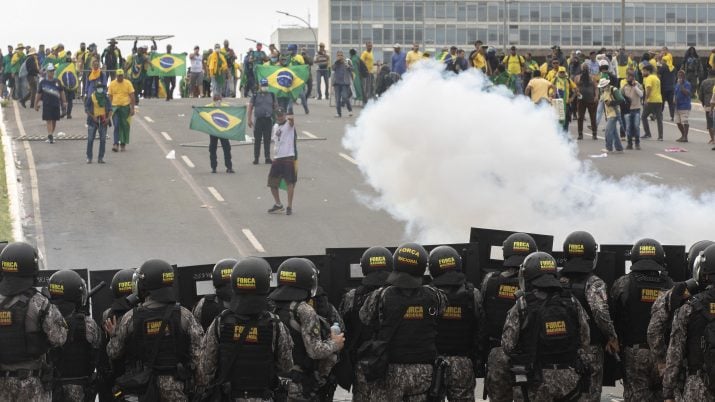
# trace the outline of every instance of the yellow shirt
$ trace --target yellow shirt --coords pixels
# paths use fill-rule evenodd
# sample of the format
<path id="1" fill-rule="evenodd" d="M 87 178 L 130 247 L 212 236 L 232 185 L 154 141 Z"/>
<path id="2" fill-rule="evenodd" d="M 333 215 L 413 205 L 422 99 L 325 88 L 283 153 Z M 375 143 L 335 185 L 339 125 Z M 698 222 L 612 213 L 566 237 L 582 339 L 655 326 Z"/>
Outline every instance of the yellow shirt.
<path id="1" fill-rule="evenodd" d="M 552 84 L 548 81 L 541 77 L 531 78 L 526 88 L 530 88 L 530 94 L 531 100 L 535 103 L 539 102 L 542 98 L 549 99 L 549 90 Z"/>
<path id="2" fill-rule="evenodd" d="M 650 74 L 649 76 L 644 78 L 643 81 L 644 87 L 648 94 L 646 99 L 646 103 L 662 103 L 663 101 L 661 94 L 661 83 L 659 78 L 654 74 Z"/>
<path id="3" fill-rule="evenodd" d="M 545 62 L 539 68 L 541 75 L 541 77 L 545 77 L 546 76 L 548 72 L 549 64 Z"/>
<path id="4" fill-rule="evenodd" d="M 422 53 L 423 52 L 410 50 L 406 55 L 406 60 L 407 68 L 411 68 L 413 64 L 422 59 Z"/>
<path id="5" fill-rule="evenodd" d="M 374 63 L 374 56 L 372 51 L 370 51 L 364 50 L 361 55 L 360 58 L 365 64 L 367 68 L 368 72 L 372 72 Z"/>
<path id="6" fill-rule="evenodd" d="M 473 66 L 480 69 L 485 70 L 486 68 L 486 60 L 484 56 L 481 53 L 477 52 L 472 59 Z"/>
<path id="7" fill-rule="evenodd" d="M 522 66 L 524 63 L 524 58 L 519 55 L 514 55 L 508 54 L 510 55 L 505 56 L 502 63 L 507 66 L 507 72 L 513 75 L 522 74 Z"/>
<path id="8" fill-rule="evenodd" d="M 673 58 L 672 54 L 668 53 L 666 53 L 666 54 L 662 56 L 662 62 L 668 66 L 669 71 L 671 71 L 672 72 L 674 68 L 673 63 Z"/>
<path id="9" fill-rule="evenodd" d="M 91 99 L 93 106 L 93 117 L 97 118 L 99 117 L 106 116 L 106 112 L 105 107 L 100 106 L 96 98 L 96 96 L 94 93 L 91 95 Z M 104 101 L 108 103 L 108 99 Z"/>
<path id="10" fill-rule="evenodd" d="M 294 55 L 296 56 L 292 56 L 291 63 L 291 64 L 296 65 L 301 65 L 305 64 L 304 58 L 299 54 Z"/>
<path id="11" fill-rule="evenodd" d="M 556 78 L 558 74 L 558 70 L 556 69 L 550 69 L 546 75 L 545 79 L 551 82 Z"/>
<path id="12" fill-rule="evenodd" d="M 711 53 L 709 57 L 709 62 L 708 62 L 711 68 L 711 69 L 715 70 L 715 53 Z"/>
<path id="13" fill-rule="evenodd" d="M 228 69 L 227 62 L 223 54 L 219 52 L 214 51 L 209 55 L 208 60 L 208 68 L 209 76 L 212 77 L 216 76 L 217 74 L 226 72 Z M 219 56 L 221 61 L 221 68 L 218 67 Z"/>
<path id="14" fill-rule="evenodd" d="M 130 96 L 133 96 L 134 92 L 134 87 L 128 79 L 124 78 L 124 79 L 121 83 L 116 80 L 111 81 L 108 87 L 108 94 L 111 98 L 112 106 L 125 106 L 130 105 Z"/>

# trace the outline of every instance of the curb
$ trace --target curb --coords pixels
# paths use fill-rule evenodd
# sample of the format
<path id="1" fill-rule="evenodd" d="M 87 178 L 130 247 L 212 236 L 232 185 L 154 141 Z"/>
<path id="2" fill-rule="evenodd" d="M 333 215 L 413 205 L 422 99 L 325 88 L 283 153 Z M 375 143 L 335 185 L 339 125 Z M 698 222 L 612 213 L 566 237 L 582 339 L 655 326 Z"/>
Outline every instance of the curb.
<path id="1" fill-rule="evenodd" d="M 8 133 L 4 118 L 3 108 L 0 108 L 0 131 L 2 131 L 2 145 L 4 153 L 4 158 L 7 188 L 8 192 L 9 210 L 12 222 L 12 232 L 15 241 L 24 241 L 21 218 L 21 203 L 19 193 L 17 172 L 14 157 L 14 150 L 12 140 Z M 9 241 L 13 239 L 6 239 Z"/>

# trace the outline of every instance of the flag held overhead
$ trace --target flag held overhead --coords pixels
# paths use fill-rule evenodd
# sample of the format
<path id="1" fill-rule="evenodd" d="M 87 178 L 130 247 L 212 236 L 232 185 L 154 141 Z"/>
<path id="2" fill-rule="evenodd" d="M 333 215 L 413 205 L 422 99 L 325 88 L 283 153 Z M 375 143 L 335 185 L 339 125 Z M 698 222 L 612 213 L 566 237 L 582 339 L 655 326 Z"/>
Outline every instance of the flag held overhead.
<path id="1" fill-rule="evenodd" d="M 256 67 L 257 77 L 259 81 L 264 78 L 268 80 L 268 87 L 269 91 L 274 93 L 278 97 L 290 97 L 295 100 L 299 97 L 305 86 L 310 74 L 308 65 L 297 65 L 285 67 L 277 66 L 265 66 L 261 65 Z"/>
<path id="2" fill-rule="evenodd" d="M 190 124 L 191 129 L 221 138 L 243 141 L 245 140 L 245 128 L 246 106 L 207 106 L 205 107 L 194 107 L 192 118 Z"/>
<path id="3" fill-rule="evenodd" d="M 76 68 L 74 63 L 59 63 L 56 67 L 56 76 L 61 82 L 64 87 L 70 90 L 76 90 L 79 86 L 79 80 L 77 75 Z"/>
<path id="4" fill-rule="evenodd" d="M 156 53 L 152 53 L 150 61 L 150 67 L 147 73 L 148 76 L 156 76 L 160 77 L 169 76 L 186 76 L 186 71 L 185 54 Z"/>

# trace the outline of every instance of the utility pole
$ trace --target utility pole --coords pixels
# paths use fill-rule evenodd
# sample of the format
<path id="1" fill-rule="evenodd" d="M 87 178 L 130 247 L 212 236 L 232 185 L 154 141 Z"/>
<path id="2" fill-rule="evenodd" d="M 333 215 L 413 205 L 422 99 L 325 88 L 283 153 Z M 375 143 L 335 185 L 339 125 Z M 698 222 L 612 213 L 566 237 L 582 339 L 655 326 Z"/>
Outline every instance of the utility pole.
<path id="1" fill-rule="evenodd" d="M 503 14 L 503 46 L 504 54 L 508 53 L 507 52 L 508 34 L 508 25 L 507 21 L 508 15 L 508 9 L 507 0 L 504 0 L 503 3 L 504 4 L 503 9 L 504 7 Z"/>
<path id="2" fill-rule="evenodd" d="M 625 0 L 621 0 L 621 48 L 625 49 Z"/>

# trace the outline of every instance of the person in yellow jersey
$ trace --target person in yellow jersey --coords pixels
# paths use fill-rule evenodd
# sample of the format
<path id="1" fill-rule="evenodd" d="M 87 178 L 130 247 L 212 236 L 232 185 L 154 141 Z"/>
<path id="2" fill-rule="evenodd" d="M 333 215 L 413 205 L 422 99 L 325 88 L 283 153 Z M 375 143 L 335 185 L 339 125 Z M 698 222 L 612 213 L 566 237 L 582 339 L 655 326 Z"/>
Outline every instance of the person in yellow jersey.
<path id="1" fill-rule="evenodd" d="M 93 145 L 96 134 L 99 132 L 99 140 L 100 142 L 97 163 L 104 164 L 104 159 L 107 129 L 112 115 L 112 106 L 107 94 L 107 88 L 103 83 L 99 82 L 98 84 L 94 85 L 85 100 L 85 112 L 87 115 L 87 121 L 88 131 L 86 155 L 88 164 L 92 163 L 93 155 Z"/>
<path id="2" fill-rule="evenodd" d="M 509 54 L 508 54 L 503 58 L 502 63 L 507 67 L 507 71 L 514 79 L 515 84 L 516 94 L 519 95 L 523 93 L 523 85 L 522 76 L 524 69 L 525 64 L 525 60 L 523 56 L 516 54 L 516 46 L 511 46 Z"/>
<path id="3" fill-rule="evenodd" d="M 209 55 L 207 65 L 208 63 L 208 71 L 211 83 L 211 90 L 212 94 L 217 93 L 222 94 L 228 75 L 228 65 L 225 57 L 221 52 L 221 48 L 218 43 L 214 45 L 214 51 Z"/>
<path id="4" fill-rule="evenodd" d="M 663 141 L 663 124 L 662 107 L 663 101 L 661 93 L 661 84 L 660 80 L 654 72 L 653 66 L 649 64 L 642 67 L 643 81 L 643 85 L 645 92 L 645 104 L 642 119 L 644 134 L 643 138 L 651 138 L 651 133 L 648 121 L 648 116 L 655 113 L 658 131 L 658 140 Z"/>
<path id="5" fill-rule="evenodd" d="M 712 48 L 711 53 L 709 56 L 708 63 L 710 71 L 715 70 L 715 49 L 713 49 Z"/>
<path id="6" fill-rule="evenodd" d="M 477 40 L 474 44 L 475 48 L 470 54 L 469 58 L 471 66 L 480 69 L 484 74 L 489 74 L 489 66 L 486 61 L 485 52 L 485 48 L 481 40 Z"/>
<path id="7" fill-rule="evenodd" d="M 561 65 L 558 59 L 554 57 L 551 61 L 551 68 L 546 74 L 545 79 L 551 82 L 555 79 L 558 74 L 559 68 Z"/>
<path id="8" fill-rule="evenodd" d="M 567 75 L 566 67 L 560 66 L 556 77 L 551 81 L 554 88 L 554 98 L 563 99 L 564 119 L 560 120 L 559 121 L 564 131 L 568 133 L 568 126 L 570 122 L 571 113 L 570 112 L 572 105 L 575 105 L 575 100 L 578 93 L 578 89 L 575 83 Z"/>
<path id="9" fill-rule="evenodd" d="M 416 62 L 422 60 L 422 52 L 419 51 L 419 44 L 415 43 L 413 43 L 412 48 L 406 55 L 406 60 L 407 68 L 409 69 L 413 67 Z"/>
<path id="10" fill-rule="evenodd" d="M 117 69 L 115 72 L 117 78 L 110 82 L 108 89 L 109 101 L 112 105 L 112 109 L 114 129 L 114 139 L 112 151 L 117 152 L 118 150 L 125 151 L 125 147 L 129 143 L 130 121 L 135 112 L 135 104 L 134 87 L 130 81 L 124 78 L 124 69 Z"/>
<path id="11" fill-rule="evenodd" d="M 669 71 L 673 71 L 674 67 L 673 62 L 673 58 L 672 53 L 669 52 L 668 48 L 664 46 L 662 49 L 661 54 L 661 61 L 662 63 L 667 65 L 669 70 Z"/>
<path id="12" fill-rule="evenodd" d="M 538 69 L 533 72 L 533 77 L 525 89 L 525 95 L 530 97 L 535 104 L 539 104 L 543 102 L 550 102 L 550 100 L 553 95 L 553 84 L 547 80 L 541 77 L 541 73 Z"/>
<path id="13" fill-rule="evenodd" d="M 365 103 L 374 98 L 374 83 L 373 70 L 374 62 L 373 45 L 371 41 L 367 41 L 365 44 L 365 50 L 361 53 L 360 58 L 363 62 L 367 69 L 368 73 L 366 77 L 361 77 L 363 93 L 363 96 Z"/>

